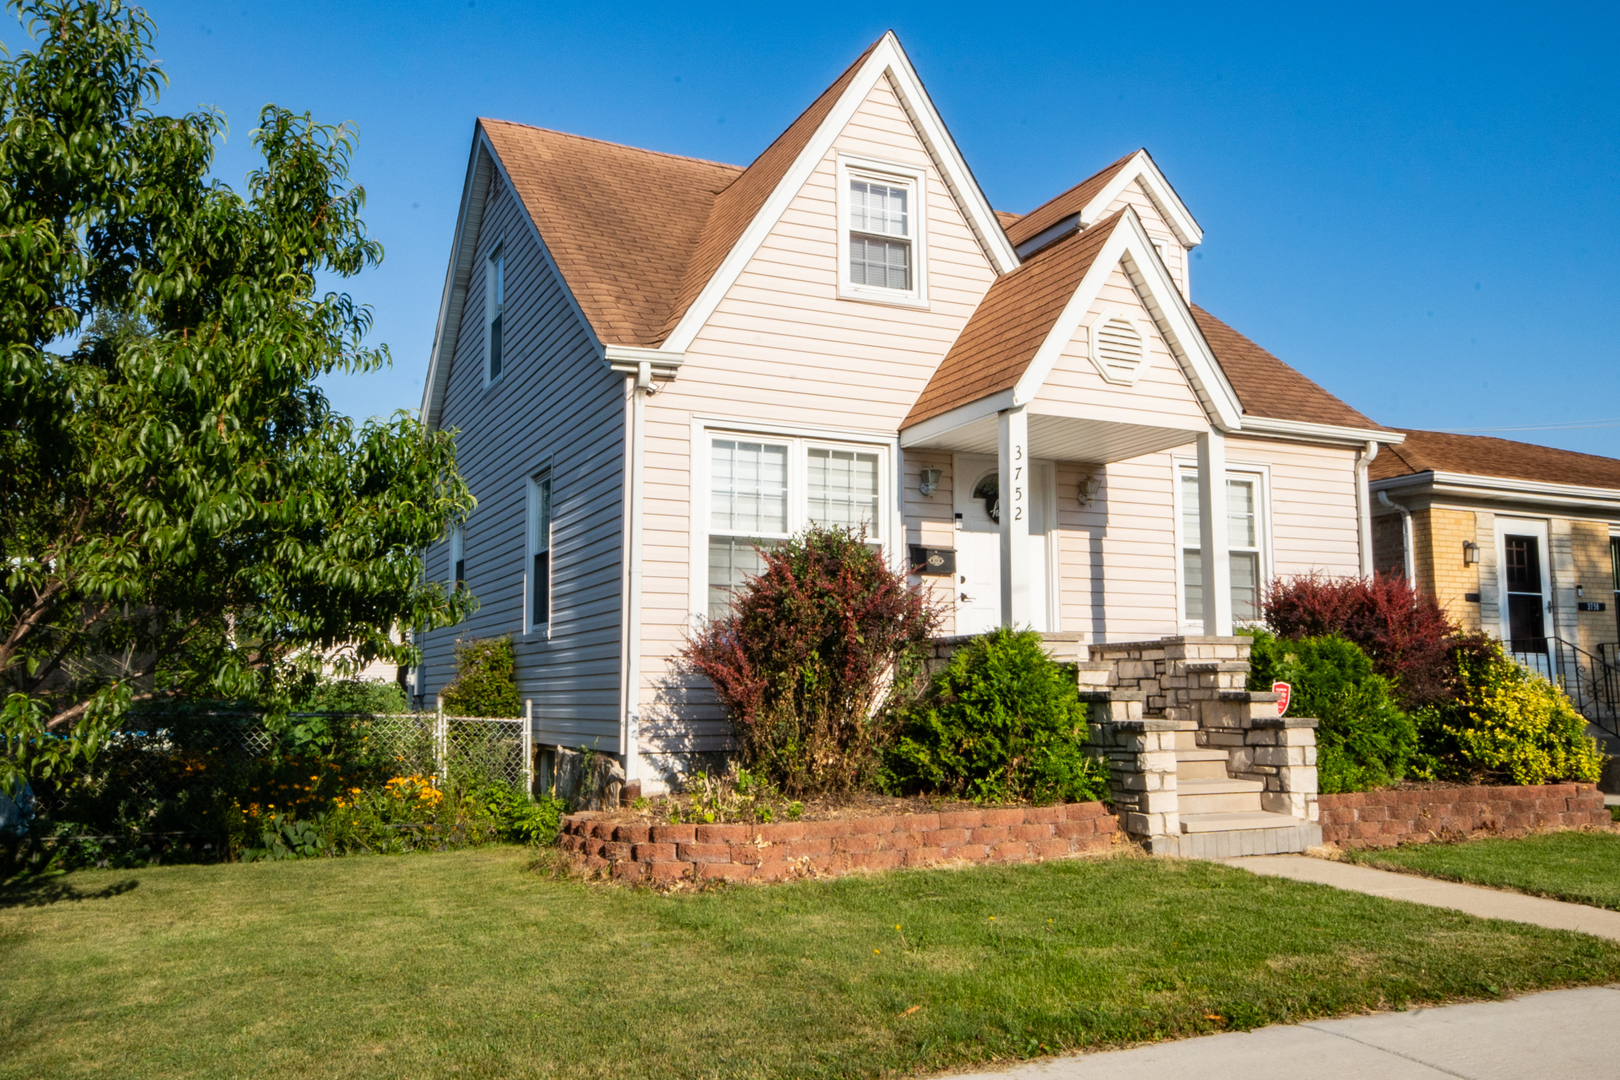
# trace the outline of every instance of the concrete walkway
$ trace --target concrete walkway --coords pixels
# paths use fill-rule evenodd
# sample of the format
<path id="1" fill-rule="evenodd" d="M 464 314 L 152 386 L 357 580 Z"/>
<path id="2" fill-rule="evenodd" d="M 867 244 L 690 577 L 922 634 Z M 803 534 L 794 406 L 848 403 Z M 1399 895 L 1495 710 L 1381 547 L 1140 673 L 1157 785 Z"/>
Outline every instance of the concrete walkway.
<path id="1" fill-rule="evenodd" d="M 1518 1080 L 1542 1077 L 1620 1078 L 1620 986 L 1546 992 L 1501 1002 L 1477 1003 L 1265 1028 L 1246 1033 L 1226 1033 L 1120 1051 L 1095 1053 L 1031 1063 L 996 1073 L 979 1073 L 972 1076 L 1002 1080 L 1298 1080 L 1321 1077 L 1348 1080 Z"/>
<path id="2" fill-rule="evenodd" d="M 1322 884 L 1342 889 L 1458 910 L 1475 916 L 1516 921 L 1554 929 L 1571 930 L 1620 941 L 1620 912 L 1470 885 L 1460 884 L 1300 855 L 1283 855 L 1236 858 L 1223 861 L 1228 865 L 1263 874 Z M 1614 1076 L 1620 1077 L 1620 1054 L 1617 1055 Z M 1620 1029 L 1615 1030 L 1616 1047 L 1620 1047 Z"/>

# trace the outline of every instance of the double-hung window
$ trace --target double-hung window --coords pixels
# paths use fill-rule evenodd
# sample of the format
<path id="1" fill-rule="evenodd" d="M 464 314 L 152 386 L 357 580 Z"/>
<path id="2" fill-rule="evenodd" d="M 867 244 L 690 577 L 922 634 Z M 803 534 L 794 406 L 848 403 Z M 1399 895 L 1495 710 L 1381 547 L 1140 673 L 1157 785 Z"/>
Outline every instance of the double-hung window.
<path id="1" fill-rule="evenodd" d="M 526 580 L 526 630 L 530 633 L 546 633 L 549 629 L 551 609 L 551 554 L 552 480 L 550 471 L 546 470 L 530 479 L 528 489 L 528 526 Z"/>
<path id="2" fill-rule="evenodd" d="M 885 541 L 884 521 L 891 498 L 886 480 L 887 451 L 883 447 L 834 444 L 810 439 L 712 433 L 708 434 L 707 581 L 702 608 L 711 619 L 725 616 L 737 588 L 764 569 L 759 552 L 812 524 L 847 528 L 861 533 L 875 546 Z"/>
<path id="3" fill-rule="evenodd" d="M 837 173 L 839 218 L 841 223 L 839 249 L 839 295 L 845 298 L 909 304 L 926 303 L 925 172 L 912 168 L 840 157 Z"/>
<path id="4" fill-rule="evenodd" d="M 504 252 L 498 246 L 487 262 L 485 283 L 487 375 L 486 386 L 499 378 L 503 365 L 502 317 L 504 301 Z"/>
<path id="5" fill-rule="evenodd" d="M 1268 561 L 1266 547 L 1267 531 L 1263 517 L 1264 486 L 1262 473 L 1230 470 L 1226 478 L 1227 528 L 1233 621 L 1240 623 L 1256 622 L 1260 619 L 1261 595 Z M 1185 621 L 1192 624 L 1204 622 L 1201 538 L 1202 507 L 1196 468 L 1182 468 L 1179 473 L 1180 495 L 1183 586 Z"/>

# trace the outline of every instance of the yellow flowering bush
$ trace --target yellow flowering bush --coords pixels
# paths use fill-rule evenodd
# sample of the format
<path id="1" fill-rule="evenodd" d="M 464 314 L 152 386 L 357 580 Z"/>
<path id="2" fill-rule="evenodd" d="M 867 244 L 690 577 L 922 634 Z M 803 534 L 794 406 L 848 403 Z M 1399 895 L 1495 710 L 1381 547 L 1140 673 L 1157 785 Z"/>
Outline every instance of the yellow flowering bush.
<path id="1" fill-rule="evenodd" d="M 1586 734 L 1586 722 L 1560 688 L 1516 662 L 1494 645 L 1459 658 L 1462 691 L 1457 698 L 1424 710 L 1418 718 L 1423 751 L 1421 772 L 1435 779 L 1483 780 L 1521 784 L 1541 784 L 1559 780 L 1597 782 L 1603 761 L 1595 740 Z"/>

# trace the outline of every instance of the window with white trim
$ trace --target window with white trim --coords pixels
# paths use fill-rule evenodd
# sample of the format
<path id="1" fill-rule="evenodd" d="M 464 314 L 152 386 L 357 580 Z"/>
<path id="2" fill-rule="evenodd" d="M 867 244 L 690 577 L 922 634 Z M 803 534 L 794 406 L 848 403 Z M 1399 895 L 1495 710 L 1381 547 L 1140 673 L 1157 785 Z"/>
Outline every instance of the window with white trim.
<path id="1" fill-rule="evenodd" d="M 551 579 L 552 476 L 549 469 L 530 478 L 528 485 L 528 509 L 525 605 L 526 611 L 526 633 L 546 633 L 549 629 L 551 609 Z"/>
<path id="2" fill-rule="evenodd" d="M 883 520 L 890 506 L 883 448 L 838 444 L 819 440 L 713 433 L 708 436 L 709 461 L 707 527 L 708 570 L 705 608 L 710 619 L 725 616 L 735 590 L 764 569 L 759 552 L 812 524 L 862 530 L 870 543 L 881 544 L 884 538 Z"/>
<path id="3" fill-rule="evenodd" d="M 485 298 L 486 302 L 486 384 L 493 383 L 500 376 L 503 365 L 503 333 L 502 318 L 504 302 L 504 250 L 498 246 L 486 264 Z"/>
<path id="4" fill-rule="evenodd" d="M 452 528 L 449 539 L 449 574 L 448 585 L 452 591 L 466 587 L 466 571 L 464 551 L 464 526 L 458 525 Z"/>
<path id="5" fill-rule="evenodd" d="M 1260 620 L 1261 592 L 1269 559 L 1266 549 L 1268 531 L 1263 520 L 1263 476 L 1259 473 L 1228 470 L 1226 485 L 1228 554 L 1233 622 L 1250 623 Z M 1203 604 L 1201 534 L 1202 509 L 1196 468 L 1180 470 L 1181 507 L 1182 567 L 1185 622 L 1200 623 L 1204 620 Z"/>
<path id="6" fill-rule="evenodd" d="M 925 175 L 920 169 L 840 157 L 837 172 L 839 221 L 839 295 L 845 298 L 918 305 L 926 302 Z"/>

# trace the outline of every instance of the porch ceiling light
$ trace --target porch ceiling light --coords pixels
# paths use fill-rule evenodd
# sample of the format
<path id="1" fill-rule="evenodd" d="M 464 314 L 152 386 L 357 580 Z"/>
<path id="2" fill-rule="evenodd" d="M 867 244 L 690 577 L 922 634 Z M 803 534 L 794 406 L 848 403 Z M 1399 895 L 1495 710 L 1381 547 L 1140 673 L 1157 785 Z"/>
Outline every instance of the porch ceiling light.
<path id="1" fill-rule="evenodd" d="M 1092 505 L 1096 496 L 1100 490 L 1101 480 L 1095 473 L 1087 473 L 1080 479 L 1078 491 L 1079 502 L 1083 507 Z"/>
<path id="2" fill-rule="evenodd" d="M 930 496 L 937 489 L 942 477 L 942 470 L 938 468 L 921 469 L 919 489 L 923 496 Z"/>
<path id="3" fill-rule="evenodd" d="M 1463 557 L 1465 565 L 1474 565 L 1479 563 L 1479 548 L 1478 544 L 1472 541 L 1463 541 Z"/>

